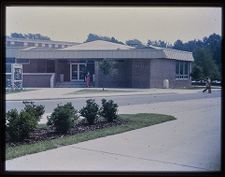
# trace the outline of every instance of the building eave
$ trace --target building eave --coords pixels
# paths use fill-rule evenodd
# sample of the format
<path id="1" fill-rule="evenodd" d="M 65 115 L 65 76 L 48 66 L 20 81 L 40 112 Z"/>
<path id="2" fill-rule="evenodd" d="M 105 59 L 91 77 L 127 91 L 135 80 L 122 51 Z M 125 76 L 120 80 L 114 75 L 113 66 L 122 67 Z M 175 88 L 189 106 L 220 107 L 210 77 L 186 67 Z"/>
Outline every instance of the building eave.
<path id="1" fill-rule="evenodd" d="M 41 59 L 97 59 L 101 58 L 118 59 L 133 59 L 137 58 L 148 59 L 154 59 L 159 58 L 172 59 L 186 61 L 194 61 L 193 57 L 191 52 L 184 52 L 186 53 L 180 52 L 173 53 L 169 52 L 165 52 L 164 50 L 146 49 L 135 49 L 131 50 L 26 50 L 28 51 L 20 50 L 17 54 L 17 58 Z"/>

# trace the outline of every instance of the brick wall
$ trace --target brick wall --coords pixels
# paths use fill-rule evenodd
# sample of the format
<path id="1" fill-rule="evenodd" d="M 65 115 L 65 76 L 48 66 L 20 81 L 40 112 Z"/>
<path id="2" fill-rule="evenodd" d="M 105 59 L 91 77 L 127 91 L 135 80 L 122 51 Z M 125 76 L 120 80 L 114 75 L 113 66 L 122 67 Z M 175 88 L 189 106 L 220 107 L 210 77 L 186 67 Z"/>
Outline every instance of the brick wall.
<path id="1" fill-rule="evenodd" d="M 130 86 L 133 88 L 149 88 L 150 86 L 150 60 L 140 59 L 134 59 L 136 60 L 132 60 L 131 65 L 129 69 L 130 69 L 130 74 L 129 74 L 131 78 L 130 79 Z"/>
<path id="2" fill-rule="evenodd" d="M 70 81 L 70 65 L 69 61 L 65 60 L 57 60 L 56 63 L 56 71 L 55 69 L 56 73 L 56 81 L 60 81 L 60 74 L 64 74 L 64 81 Z"/>
<path id="3" fill-rule="evenodd" d="M 47 60 L 41 59 L 39 59 L 35 60 L 37 59 L 32 60 L 34 59 L 30 60 L 30 64 L 24 64 L 23 67 L 23 72 L 26 73 L 46 73 L 47 71 Z"/>
<path id="4" fill-rule="evenodd" d="M 42 75 L 32 74 L 28 74 L 30 75 L 24 74 L 23 77 L 23 87 L 50 87 L 50 82 L 51 74 L 45 74 L 47 75 L 40 74 Z"/>
<path id="5" fill-rule="evenodd" d="M 163 80 L 168 79 L 169 81 L 169 86 L 170 88 L 173 87 L 175 78 L 175 60 L 161 59 L 153 59 L 152 58 L 151 63 L 150 72 L 151 70 L 150 77 L 150 87 L 153 88 L 163 88 Z"/>
<path id="6" fill-rule="evenodd" d="M 150 72 L 151 70 L 150 77 L 150 88 L 163 88 L 163 81 L 166 79 L 170 80 L 169 81 L 169 88 L 173 88 L 190 87 L 191 85 L 191 80 L 176 80 L 176 60 L 162 59 L 153 59 L 152 58 L 151 63 Z"/>

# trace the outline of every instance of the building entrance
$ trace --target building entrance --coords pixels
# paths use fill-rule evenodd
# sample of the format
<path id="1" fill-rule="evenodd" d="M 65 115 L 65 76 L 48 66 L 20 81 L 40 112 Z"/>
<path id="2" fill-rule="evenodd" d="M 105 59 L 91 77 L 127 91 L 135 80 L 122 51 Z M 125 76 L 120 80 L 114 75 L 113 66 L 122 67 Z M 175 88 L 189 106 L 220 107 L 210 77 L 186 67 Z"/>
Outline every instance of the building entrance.
<path id="1" fill-rule="evenodd" d="M 71 81 L 84 81 L 85 76 L 85 72 L 86 68 L 85 63 L 71 63 L 70 71 L 70 75 Z"/>

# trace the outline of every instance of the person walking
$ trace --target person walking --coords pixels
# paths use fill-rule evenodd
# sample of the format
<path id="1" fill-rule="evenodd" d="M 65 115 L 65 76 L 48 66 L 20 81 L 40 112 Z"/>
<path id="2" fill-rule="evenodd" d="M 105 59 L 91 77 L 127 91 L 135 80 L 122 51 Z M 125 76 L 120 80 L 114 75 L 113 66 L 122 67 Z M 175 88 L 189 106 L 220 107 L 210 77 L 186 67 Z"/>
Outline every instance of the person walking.
<path id="1" fill-rule="evenodd" d="M 203 93 L 208 90 L 208 93 L 211 93 L 211 81 L 209 77 L 208 77 L 206 81 L 206 85 L 204 91 L 203 89 Z"/>

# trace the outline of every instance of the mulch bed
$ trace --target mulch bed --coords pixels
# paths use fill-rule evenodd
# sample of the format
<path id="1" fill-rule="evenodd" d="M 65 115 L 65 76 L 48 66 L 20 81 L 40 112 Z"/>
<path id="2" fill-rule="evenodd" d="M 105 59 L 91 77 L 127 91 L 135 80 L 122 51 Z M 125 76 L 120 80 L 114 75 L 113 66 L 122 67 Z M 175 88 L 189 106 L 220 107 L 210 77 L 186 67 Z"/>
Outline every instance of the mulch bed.
<path id="1" fill-rule="evenodd" d="M 101 121 L 97 121 L 95 124 L 91 125 L 83 121 L 82 121 L 77 124 L 72 128 L 65 134 L 54 132 L 56 131 L 52 128 L 39 128 L 35 129 L 32 133 L 31 132 L 28 139 L 24 139 L 23 141 L 19 142 L 10 142 L 10 140 L 7 140 L 5 145 L 11 147 L 26 144 L 31 144 L 39 142 L 46 140 L 56 139 L 57 138 L 69 135 L 74 135 L 80 133 L 97 130 L 97 129 L 101 129 L 109 127 L 116 126 L 128 123 L 128 121 L 117 118 L 112 122 Z"/>

